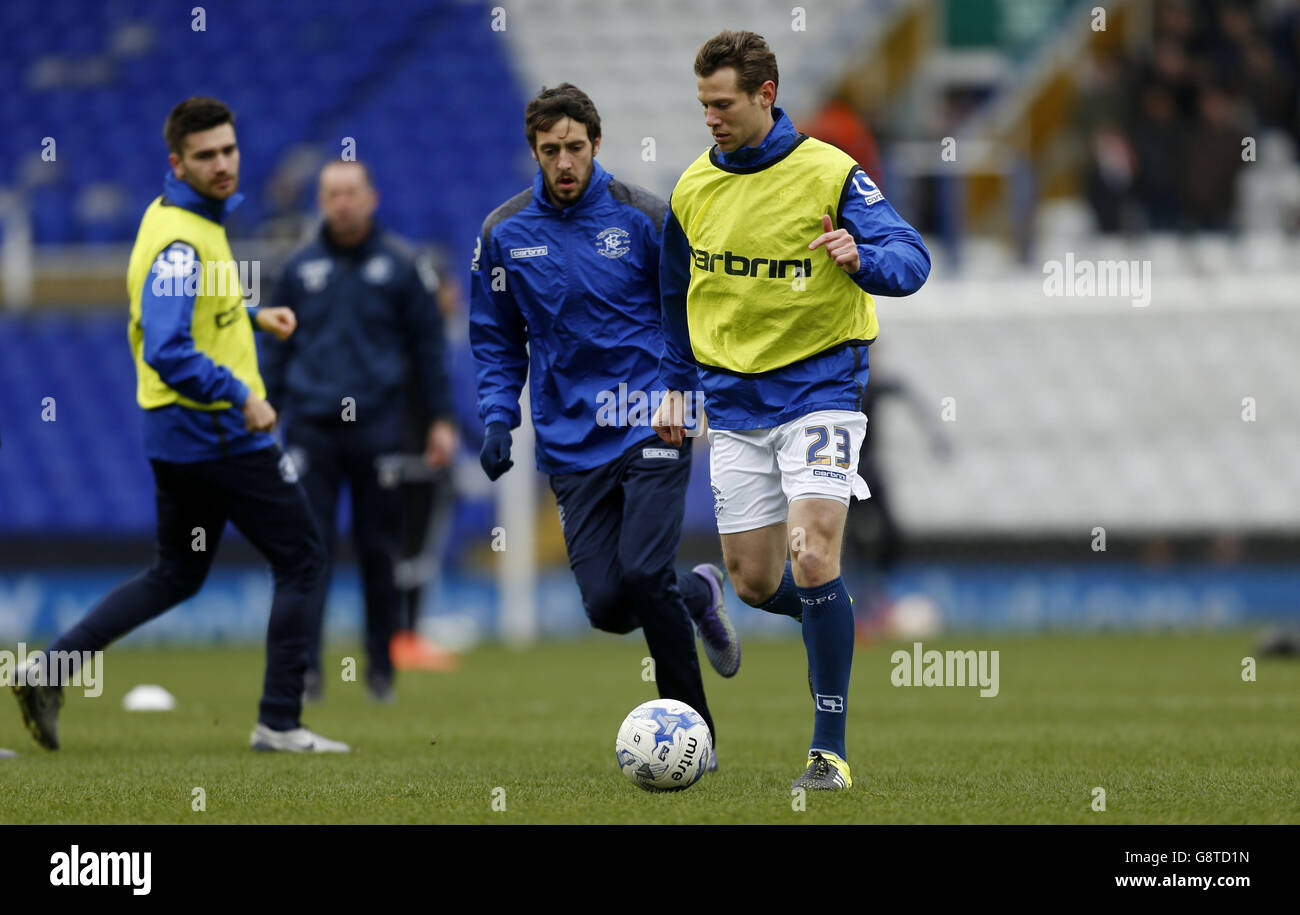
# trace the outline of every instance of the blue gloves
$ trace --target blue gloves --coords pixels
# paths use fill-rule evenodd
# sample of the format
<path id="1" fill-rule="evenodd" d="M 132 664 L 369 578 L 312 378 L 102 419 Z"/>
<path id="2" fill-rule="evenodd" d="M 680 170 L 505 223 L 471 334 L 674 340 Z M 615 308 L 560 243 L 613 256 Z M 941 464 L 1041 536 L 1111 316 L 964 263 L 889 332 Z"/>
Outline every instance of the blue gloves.
<path id="1" fill-rule="evenodd" d="M 508 426 L 503 422 L 492 422 L 486 427 L 484 440 L 480 454 L 480 462 L 489 479 L 495 481 L 514 465 L 510 457 L 512 439 Z"/>

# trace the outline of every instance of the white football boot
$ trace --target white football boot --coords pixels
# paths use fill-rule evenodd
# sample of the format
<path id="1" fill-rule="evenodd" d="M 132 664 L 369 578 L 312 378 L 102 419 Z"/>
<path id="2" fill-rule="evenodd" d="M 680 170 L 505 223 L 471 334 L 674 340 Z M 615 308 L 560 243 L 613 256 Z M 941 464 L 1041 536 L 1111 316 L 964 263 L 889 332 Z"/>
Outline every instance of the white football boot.
<path id="1" fill-rule="evenodd" d="M 251 735 L 250 745 L 252 749 L 262 751 L 279 751 L 303 753 L 347 753 L 352 751 L 347 744 L 322 737 L 304 727 L 283 731 L 274 730 L 259 722 Z"/>

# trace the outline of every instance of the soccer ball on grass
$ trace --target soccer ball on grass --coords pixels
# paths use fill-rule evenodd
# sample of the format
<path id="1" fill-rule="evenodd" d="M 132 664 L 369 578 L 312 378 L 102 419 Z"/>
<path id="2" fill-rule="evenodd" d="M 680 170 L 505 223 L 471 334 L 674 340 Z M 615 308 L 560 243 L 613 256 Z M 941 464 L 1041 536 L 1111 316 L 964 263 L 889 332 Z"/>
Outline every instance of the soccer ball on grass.
<path id="1" fill-rule="evenodd" d="M 616 742 L 616 756 L 620 768 L 628 779 L 647 791 L 667 791 L 682 790 L 697 782 L 709 765 L 712 757 L 712 740 L 708 727 L 700 715 L 686 703 L 668 699 L 656 699 L 642 704 L 632 710 L 621 725 Z"/>

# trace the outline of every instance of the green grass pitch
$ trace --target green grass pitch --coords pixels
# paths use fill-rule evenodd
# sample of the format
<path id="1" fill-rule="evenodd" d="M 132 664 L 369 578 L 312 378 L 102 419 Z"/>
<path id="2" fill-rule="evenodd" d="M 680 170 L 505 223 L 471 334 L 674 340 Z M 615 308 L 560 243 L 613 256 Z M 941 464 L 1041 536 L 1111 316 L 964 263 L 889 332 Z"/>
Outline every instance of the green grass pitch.
<path id="1" fill-rule="evenodd" d="M 400 681 L 395 705 L 374 706 L 359 683 L 329 682 L 325 703 L 305 710 L 306 724 L 357 749 L 349 757 L 258 754 L 246 749 L 260 687 L 262 656 L 257 648 L 109 649 L 102 698 L 88 699 L 72 688 L 61 719 L 62 751 L 45 753 L 23 731 L 12 696 L 0 696 L 0 744 L 21 754 L 0 762 L 0 823 L 863 823 L 1300 823 L 1300 662 L 1260 660 L 1255 683 L 1242 681 L 1242 659 L 1252 653 L 1252 633 L 1235 634 L 945 637 L 924 647 L 999 650 L 1000 693 L 981 699 L 976 688 L 892 686 L 891 642 L 858 648 L 849 711 L 849 755 L 855 782 L 849 792 L 809 795 L 799 811 L 789 784 L 800 771 L 812 726 L 802 644 L 797 640 L 747 642 L 740 675 L 726 682 L 706 669 L 706 684 L 720 736 L 720 770 L 683 793 L 645 794 L 619 774 L 612 751 L 617 727 L 628 710 L 656 693 L 642 678 L 644 642 L 602 635 L 515 652 L 495 645 L 471 651 L 459 674 L 407 674 Z M 161 683 L 179 699 L 174 713 L 128 713 L 120 706 L 123 693 L 136 683 Z M 1105 812 L 1092 810 L 1095 787 L 1105 788 Z M 204 789 L 206 811 L 192 810 L 195 787 Z"/>

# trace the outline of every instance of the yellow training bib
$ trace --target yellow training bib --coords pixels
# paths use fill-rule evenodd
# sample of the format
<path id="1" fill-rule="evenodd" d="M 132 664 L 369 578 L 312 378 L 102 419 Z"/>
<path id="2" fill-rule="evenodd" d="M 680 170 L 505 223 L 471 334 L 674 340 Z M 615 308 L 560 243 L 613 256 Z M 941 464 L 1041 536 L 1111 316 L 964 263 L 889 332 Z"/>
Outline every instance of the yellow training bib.
<path id="1" fill-rule="evenodd" d="M 809 251 L 808 245 L 823 232 L 822 215 L 829 215 L 835 223 L 848 178 L 857 165 L 845 152 L 815 139 L 801 137 L 788 154 L 757 170 L 733 169 L 714 163 L 706 152 L 685 171 L 673 192 L 670 206 L 690 245 L 691 269 L 687 298 L 688 327 L 694 356 L 701 365 L 746 374 L 776 370 L 852 340 L 873 341 L 879 332 L 873 298 L 827 257 L 823 248 Z"/>
<path id="2" fill-rule="evenodd" d="M 259 373 L 252 323 L 244 306 L 239 274 L 223 226 L 159 197 L 146 209 L 129 261 L 127 282 L 130 299 L 129 341 L 137 370 L 137 401 L 142 408 L 151 409 L 175 403 L 198 410 L 221 410 L 231 408 L 230 402 L 197 403 L 169 387 L 143 358 L 144 329 L 142 325 L 141 302 L 145 281 L 152 282 L 158 295 L 193 293 L 194 299 L 190 330 L 196 349 L 229 370 L 259 397 L 265 397 L 265 387 Z M 174 241 L 188 245 L 200 268 L 191 275 L 188 264 L 174 262 L 160 263 L 160 270 L 152 271 L 155 263 Z M 182 260 L 191 256 L 186 251 L 174 251 Z"/>

